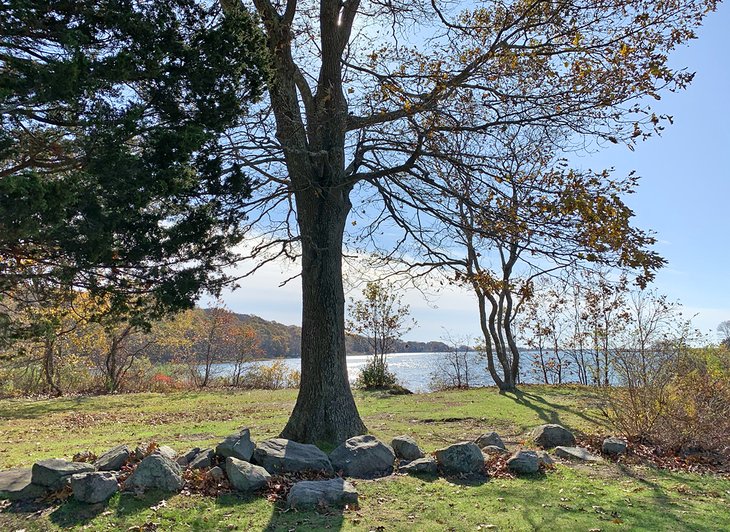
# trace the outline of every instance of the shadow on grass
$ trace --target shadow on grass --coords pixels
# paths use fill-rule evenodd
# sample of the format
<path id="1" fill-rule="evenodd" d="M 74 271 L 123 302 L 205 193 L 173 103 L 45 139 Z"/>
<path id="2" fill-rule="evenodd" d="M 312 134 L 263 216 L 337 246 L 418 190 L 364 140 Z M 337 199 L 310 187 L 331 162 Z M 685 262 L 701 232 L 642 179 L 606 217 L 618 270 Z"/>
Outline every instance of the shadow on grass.
<path id="1" fill-rule="evenodd" d="M 581 411 L 569 406 L 549 401 L 538 395 L 520 390 L 513 392 L 508 392 L 502 393 L 503 396 L 512 399 L 518 404 L 526 407 L 534 411 L 538 416 L 542 420 L 546 423 L 571 426 L 561 419 L 561 414 L 571 414 L 591 424 L 606 427 L 607 425 L 606 420 L 598 416 Z"/>
<path id="2" fill-rule="evenodd" d="M 123 492 L 119 494 L 113 506 L 108 502 L 93 504 L 88 504 L 77 502 L 72 498 L 52 512 L 49 516 L 51 522 L 63 528 L 86 525 L 105 512 L 110 510 L 117 517 L 121 519 L 133 516 L 149 509 L 153 506 L 170 497 L 170 493 L 154 491 L 139 497 L 131 493 Z"/>
<path id="3" fill-rule="evenodd" d="M 316 510 L 300 511 L 287 509 L 283 500 L 271 505 L 271 514 L 267 522 L 261 530 L 270 531 L 282 531 L 287 532 L 291 530 L 340 530 L 343 526 L 345 517 L 343 509 L 331 508 L 323 508 Z M 261 498 L 261 494 L 243 494 L 231 493 L 219 496 L 216 500 L 216 507 L 233 509 L 242 505 L 254 503 Z M 209 528 L 202 528 L 200 530 L 208 530 Z M 211 523 L 205 523 L 210 527 Z"/>

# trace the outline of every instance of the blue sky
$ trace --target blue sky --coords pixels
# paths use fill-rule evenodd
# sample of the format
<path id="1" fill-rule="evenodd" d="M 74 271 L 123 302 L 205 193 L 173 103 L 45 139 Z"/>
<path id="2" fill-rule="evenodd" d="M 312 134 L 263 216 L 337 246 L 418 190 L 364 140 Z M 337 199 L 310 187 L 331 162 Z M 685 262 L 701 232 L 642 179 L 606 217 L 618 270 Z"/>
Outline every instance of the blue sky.
<path id="1" fill-rule="evenodd" d="M 727 40 L 730 29 L 730 4 L 721 4 L 716 13 L 710 15 L 698 33 L 698 39 L 678 50 L 672 58 L 672 65 L 685 66 L 696 74 L 693 84 L 686 90 L 675 94 L 664 94 L 662 100 L 653 105 L 657 112 L 673 115 L 675 121 L 660 138 L 653 138 L 639 145 L 634 152 L 619 146 L 573 160 L 580 166 L 594 169 L 615 167 L 617 174 L 626 174 L 633 169 L 642 177 L 638 191 L 627 201 L 636 213 L 636 226 L 654 231 L 658 240 L 656 250 L 668 260 L 668 266 L 658 273 L 654 286 L 662 293 L 684 304 L 686 317 L 695 315 L 694 324 L 703 331 L 713 334 L 720 321 L 730 320 L 730 281 L 728 274 L 730 263 L 730 100 L 730 45 Z M 229 309 L 289 324 L 300 324 L 300 291 L 297 279 L 282 289 L 277 284 L 292 275 L 294 270 L 276 265 L 263 269 L 255 278 L 243 281 L 237 291 L 223 295 Z M 408 292 L 405 297 L 419 325 L 407 337 L 414 340 L 438 339 L 446 328 L 456 336 L 475 337 L 478 331 L 475 303 L 468 293 L 452 289 L 424 298 L 420 292 Z"/>

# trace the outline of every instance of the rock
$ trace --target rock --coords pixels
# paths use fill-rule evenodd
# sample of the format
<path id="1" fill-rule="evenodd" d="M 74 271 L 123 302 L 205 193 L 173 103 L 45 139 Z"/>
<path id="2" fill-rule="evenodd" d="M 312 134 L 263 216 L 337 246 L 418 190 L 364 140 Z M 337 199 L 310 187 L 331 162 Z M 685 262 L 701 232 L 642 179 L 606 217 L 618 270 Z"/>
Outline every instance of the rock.
<path id="1" fill-rule="evenodd" d="M 540 464 L 546 467 L 550 467 L 554 465 L 554 461 L 550 455 L 545 451 L 544 450 L 542 451 L 537 451 L 538 461 L 539 459 Z"/>
<path id="2" fill-rule="evenodd" d="M 181 455 L 176 458 L 176 462 L 182 467 L 187 467 L 192 461 L 201 451 L 200 447 L 196 447 Z"/>
<path id="3" fill-rule="evenodd" d="M 211 467 L 215 453 L 212 449 L 205 449 L 197 454 L 194 459 L 190 462 L 189 467 L 191 469 L 203 469 Z"/>
<path id="4" fill-rule="evenodd" d="M 97 470 L 102 471 L 117 471 L 121 469 L 131 456 L 131 451 L 127 445 L 121 445 L 111 449 L 99 457 L 94 463 Z"/>
<path id="5" fill-rule="evenodd" d="M 490 432 L 482 435 L 478 437 L 475 441 L 479 448 L 483 449 L 490 446 L 494 446 L 504 450 L 506 449 L 504 444 L 499 435 L 495 432 Z"/>
<path id="6" fill-rule="evenodd" d="M 340 478 L 335 478 L 330 480 L 314 481 L 303 481 L 295 483 L 292 487 L 287 498 L 287 503 L 290 508 L 315 508 L 321 505 L 334 506 L 341 507 L 347 505 L 356 505 L 358 501 L 358 494 L 352 484 Z"/>
<path id="7" fill-rule="evenodd" d="M 154 453 L 142 460 L 133 473 L 125 483 L 125 489 L 136 491 L 145 491 L 149 489 L 158 489 L 171 492 L 178 492 L 183 488 L 183 483 L 180 466 L 175 462 L 162 454 Z"/>
<path id="8" fill-rule="evenodd" d="M 560 425 L 554 424 L 548 424 L 535 428 L 532 434 L 532 437 L 535 443 L 545 449 L 561 446 L 571 446 L 575 445 L 575 437 L 569 430 Z"/>
<path id="9" fill-rule="evenodd" d="M 29 467 L 25 469 L 13 469 L 0 472 L 0 500 L 4 499 L 13 501 L 18 500 L 27 500 L 39 498 L 47 494 L 51 490 L 47 487 L 38 485 L 32 483 L 32 471 Z"/>
<path id="10" fill-rule="evenodd" d="M 435 452 L 436 459 L 441 470 L 447 475 L 466 474 L 484 474 L 484 457 L 479 447 L 474 442 L 461 442 Z"/>
<path id="11" fill-rule="evenodd" d="M 222 468 L 218 466 L 215 466 L 208 471 L 208 475 L 216 481 L 220 481 L 224 479 L 226 475 Z"/>
<path id="12" fill-rule="evenodd" d="M 281 438 L 274 438 L 259 443 L 253 453 L 253 462 L 263 467 L 271 474 L 302 471 L 323 471 L 331 475 L 334 471 L 329 459 L 325 453 L 315 446 L 310 444 L 303 444 Z"/>
<path id="13" fill-rule="evenodd" d="M 215 449 L 215 453 L 224 458 L 231 457 L 250 462 L 256 446 L 250 437 L 250 431 L 247 427 L 237 434 L 231 435 L 225 438 Z"/>
<path id="14" fill-rule="evenodd" d="M 602 452 L 609 455 L 615 456 L 619 456 L 625 454 L 627 450 L 627 443 L 623 440 L 619 438 L 615 437 L 608 437 L 603 440 L 602 446 Z"/>
<path id="15" fill-rule="evenodd" d="M 170 460 L 174 461 L 177 456 L 177 452 L 169 446 L 159 446 L 154 452 L 154 453 L 163 455 Z"/>
<path id="16" fill-rule="evenodd" d="M 246 492 L 256 491 L 266 486 L 271 476 L 263 467 L 252 464 L 248 462 L 231 457 L 226 458 L 226 471 L 230 483 L 233 488 L 239 491 Z"/>
<path id="17" fill-rule="evenodd" d="M 587 449 L 579 447 L 557 446 L 554 451 L 556 456 L 567 459 L 576 459 L 578 460 L 596 462 L 601 461 L 601 458 L 590 453 Z"/>
<path id="18" fill-rule="evenodd" d="M 410 461 L 422 458 L 424 455 L 414 439 L 412 437 L 405 435 L 394 437 L 391 443 L 391 446 L 397 458 Z"/>
<path id="19" fill-rule="evenodd" d="M 74 497 L 81 502 L 93 504 L 102 502 L 106 500 L 119 490 L 118 482 L 115 475 L 112 472 L 105 471 L 101 472 L 96 472 L 76 474 L 71 476 L 70 482 Z"/>
<path id="20" fill-rule="evenodd" d="M 505 448 L 494 445 L 489 445 L 481 449 L 483 453 L 490 454 L 505 454 L 509 452 Z"/>
<path id="21" fill-rule="evenodd" d="M 421 474 L 434 476 L 437 475 L 437 463 L 435 459 L 431 457 L 423 457 L 404 464 L 399 467 L 399 471 L 405 473 L 417 475 Z"/>
<path id="22" fill-rule="evenodd" d="M 540 466 L 540 459 L 536 451 L 521 450 L 516 452 L 508 459 L 506 464 L 511 471 L 518 474 L 527 474 L 538 473 Z"/>
<path id="23" fill-rule="evenodd" d="M 32 483 L 35 484 L 48 487 L 54 490 L 63 487 L 69 480 L 71 475 L 81 473 L 92 472 L 96 469 L 92 464 L 80 462 L 71 462 L 59 459 L 50 459 L 35 463 L 32 467 Z"/>
<path id="24" fill-rule="evenodd" d="M 357 478 L 372 478 L 390 475 L 393 471 L 393 466 L 395 459 L 395 454 L 392 448 L 388 446 L 372 435 L 362 435 L 350 438 L 343 443 L 330 453 L 330 460 L 335 471 L 343 471 L 345 476 Z"/>

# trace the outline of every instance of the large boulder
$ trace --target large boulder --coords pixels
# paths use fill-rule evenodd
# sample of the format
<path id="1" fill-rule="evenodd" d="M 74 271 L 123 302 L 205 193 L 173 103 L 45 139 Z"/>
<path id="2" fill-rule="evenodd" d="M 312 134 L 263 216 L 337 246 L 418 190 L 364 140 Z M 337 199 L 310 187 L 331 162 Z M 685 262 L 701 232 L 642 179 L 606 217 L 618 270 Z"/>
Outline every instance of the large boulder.
<path id="1" fill-rule="evenodd" d="M 518 474 L 531 474 L 539 472 L 541 460 L 536 451 L 525 450 L 521 450 L 516 452 L 507 460 L 506 464 L 509 470 Z"/>
<path id="2" fill-rule="evenodd" d="M 627 443 L 622 439 L 615 437 L 608 437 L 603 440 L 602 446 L 602 452 L 609 455 L 615 456 L 619 456 L 625 454 L 627 450 Z"/>
<path id="3" fill-rule="evenodd" d="M 216 454 L 224 458 L 232 457 L 250 462 L 256 446 L 250 437 L 250 431 L 247 427 L 236 434 L 226 437 L 215 449 Z"/>
<path id="4" fill-rule="evenodd" d="M 120 445 L 111 449 L 99 457 L 94 463 L 97 470 L 102 471 L 117 471 L 122 468 L 132 455 L 130 448 L 126 445 Z"/>
<path id="5" fill-rule="evenodd" d="M 323 471 L 329 474 L 334 472 L 332 465 L 326 454 L 313 444 L 303 444 L 281 438 L 273 438 L 259 443 L 253 453 L 253 462 L 263 467 L 271 474 L 304 471 Z"/>
<path id="6" fill-rule="evenodd" d="M 574 435 L 567 429 L 561 425 L 553 424 L 545 424 L 534 429 L 532 436 L 534 442 L 542 448 L 547 449 L 559 446 L 573 446 L 576 442 Z"/>
<path id="7" fill-rule="evenodd" d="M 258 490 L 266 486 L 271 476 L 263 467 L 252 464 L 248 462 L 231 457 L 228 457 L 225 464 L 227 476 L 232 487 L 237 490 L 243 492 L 249 492 Z"/>
<path id="8" fill-rule="evenodd" d="M 96 472 L 76 474 L 71 476 L 70 483 L 75 499 L 81 502 L 93 504 L 102 502 L 108 499 L 119 490 L 117 479 L 115 474 L 107 471 Z"/>
<path id="9" fill-rule="evenodd" d="M 0 472 L 0 500 L 6 499 L 11 501 L 36 499 L 45 495 L 51 490 L 47 487 L 32 483 L 32 471 L 29 467 L 25 469 L 13 469 Z"/>
<path id="10" fill-rule="evenodd" d="M 437 475 L 438 469 L 436 460 L 431 457 L 423 457 L 404 464 L 400 464 L 399 471 L 401 472 L 416 475 L 429 475 L 433 476 Z"/>
<path id="11" fill-rule="evenodd" d="M 60 459 L 50 459 L 36 462 L 32 467 L 32 483 L 35 484 L 48 487 L 54 490 L 61 488 L 67 484 L 70 479 L 71 475 L 95 471 L 95 467 L 91 464 L 82 462 L 71 462 Z"/>
<path id="12" fill-rule="evenodd" d="M 125 489 L 135 491 L 146 491 L 152 489 L 157 489 L 170 492 L 179 492 L 183 486 L 183 482 L 180 466 L 172 460 L 161 454 L 153 453 L 142 460 L 133 473 L 125 482 Z"/>
<path id="13" fill-rule="evenodd" d="M 213 463 L 213 459 L 215 454 L 212 449 L 206 449 L 199 452 L 190 462 L 188 466 L 191 469 L 205 469 L 211 467 Z"/>
<path id="14" fill-rule="evenodd" d="M 440 450 L 436 451 L 435 455 L 440 469 L 447 475 L 451 475 L 466 474 L 470 475 L 479 474 L 484 474 L 485 463 L 483 455 L 480 448 L 473 442 L 461 442 Z"/>
<path id="15" fill-rule="evenodd" d="M 292 487 L 287 498 L 287 503 L 290 508 L 315 508 L 321 505 L 340 507 L 347 505 L 355 505 L 358 501 L 358 495 L 353 485 L 341 478 L 334 478 L 334 479 L 318 481 L 303 481 L 295 483 Z"/>
<path id="16" fill-rule="evenodd" d="M 475 442 L 479 447 L 481 449 L 492 446 L 497 447 L 501 449 L 506 449 L 505 445 L 500 437 L 497 433 L 492 431 L 488 433 L 483 434 L 476 439 Z"/>
<path id="17" fill-rule="evenodd" d="M 390 475 L 393 471 L 393 466 L 395 459 L 395 454 L 392 448 L 382 442 L 372 435 L 362 435 L 353 437 L 347 440 L 330 453 L 330 460 L 335 470 L 343 472 L 345 476 L 360 478 L 371 478 Z"/>
<path id="18" fill-rule="evenodd" d="M 419 447 L 416 442 L 412 437 L 405 435 L 394 437 L 391 443 L 391 445 L 396 457 L 402 460 L 412 461 L 422 458 L 424 454 Z"/>
<path id="19" fill-rule="evenodd" d="M 559 446 L 554 449 L 555 456 L 566 459 L 596 462 L 603 460 L 601 458 L 589 452 L 586 448 L 579 447 Z"/>

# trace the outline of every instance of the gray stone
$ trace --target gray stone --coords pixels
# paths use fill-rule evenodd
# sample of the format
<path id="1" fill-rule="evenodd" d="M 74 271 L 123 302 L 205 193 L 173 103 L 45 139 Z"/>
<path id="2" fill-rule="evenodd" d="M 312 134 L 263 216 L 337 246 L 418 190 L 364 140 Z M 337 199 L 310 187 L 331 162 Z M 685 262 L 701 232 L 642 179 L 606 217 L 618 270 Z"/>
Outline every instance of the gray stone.
<path id="1" fill-rule="evenodd" d="M 589 452 L 587 449 L 579 447 L 559 446 L 554 449 L 555 455 L 561 458 L 568 459 L 574 459 L 584 461 L 597 462 L 602 460 L 601 458 Z"/>
<path id="2" fill-rule="evenodd" d="M 502 440 L 499 435 L 495 432 L 490 432 L 480 435 L 474 442 L 480 447 L 478 448 L 483 449 L 487 447 L 494 446 L 502 449 L 506 449 L 504 444 Z"/>
<path id="3" fill-rule="evenodd" d="M 545 449 L 561 446 L 574 446 L 576 441 L 574 435 L 567 429 L 560 425 L 554 424 L 548 424 L 537 427 L 533 432 L 532 437 L 535 443 Z"/>
<path id="4" fill-rule="evenodd" d="M 250 437 L 250 430 L 247 428 L 238 433 L 227 437 L 215 448 L 215 453 L 224 458 L 231 457 L 250 462 L 256 446 Z"/>
<path id="5" fill-rule="evenodd" d="M 483 453 L 490 454 L 505 454 L 509 452 L 505 448 L 493 445 L 489 445 L 481 449 Z"/>
<path id="6" fill-rule="evenodd" d="M 212 478 L 217 481 L 220 481 L 224 479 L 226 475 L 222 468 L 218 466 L 215 466 L 208 471 L 208 475 Z"/>
<path id="7" fill-rule="evenodd" d="M 13 469 L 0 472 L 0 500 L 6 499 L 11 501 L 36 499 L 45 495 L 50 491 L 48 487 L 38 485 L 31 482 L 32 476 L 32 471 L 29 467 L 25 469 Z"/>
<path id="8" fill-rule="evenodd" d="M 258 490 L 266 486 L 271 476 L 263 467 L 251 464 L 251 463 L 231 457 L 226 458 L 226 471 L 230 483 L 233 488 L 242 492 L 249 492 Z"/>
<path id="9" fill-rule="evenodd" d="M 325 505 L 335 507 L 342 507 L 346 505 L 356 505 L 358 501 L 358 494 L 352 484 L 340 478 L 318 481 L 303 481 L 295 483 L 292 487 L 287 498 L 287 503 L 290 508 L 315 508 L 321 505 Z"/>
<path id="10" fill-rule="evenodd" d="M 372 478 L 390 475 L 393 471 L 393 466 L 395 459 L 395 454 L 392 448 L 371 435 L 363 435 L 350 438 L 343 443 L 330 453 L 330 460 L 335 470 L 343 472 L 345 476 L 357 478 Z"/>
<path id="11" fill-rule="evenodd" d="M 253 454 L 253 462 L 263 467 L 271 474 L 304 471 L 323 471 L 329 474 L 334 472 L 331 462 L 325 453 L 315 446 L 310 444 L 303 444 L 281 438 L 275 438 L 259 442 Z"/>
<path id="12" fill-rule="evenodd" d="M 95 471 L 95 467 L 91 464 L 82 462 L 71 462 L 59 459 L 50 459 L 37 462 L 32 467 L 32 483 L 54 489 L 59 489 L 67 484 L 71 475 L 75 474 Z"/>
<path id="13" fill-rule="evenodd" d="M 549 467 L 554 465 L 554 461 L 550 455 L 545 451 L 544 450 L 542 451 L 537 451 L 538 461 L 539 459 L 540 464 L 544 466 Z"/>
<path id="14" fill-rule="evenodd" d="M 391 443 L 391 445 L 396 457 L 400 459 L 409 461 L 416 460 L 423 457 L 424 455 L 414 439 L 412 437 L 405 435 L 394 437 Z"/>
<path id="15" fill-rule="evenodd" d="M 201 451 L 200 447 L 196 447 L 177 457 L 175 461 L 182 467 L 187 467 L 196 457 Z"/>
<path id="16" fill-rule="evenodd" d="M 484 458 L 480 448 L 474 442 L 461 442 L 440 450 L 436 451 L 435 455 L 439 466 L 443 473 L 448 475 L 463 474 L 484 474 L 484 469 L 485 465 Z"/>
<path id="17" fill-rule="evenodd" d="M 603 440 L 602 446 L 602 452 L 609 455 L 618 456 L 625 454 L 627 450 L 627 443 L 622 439 L 615 437 L 608 437 Z"/>
<path id="18" fill-rule="evenodd" d="M 164 456 L 170 460 L 175 460 L 177 456 L 177 452 L 172 448 L 168 446 L 160 446 L 153 452 Z"/>
<path id="19" fill-rule="evenodd" d="M 121 445 L 111 449 L 99 457 L 94 463 L 97 470 L 102 471 L 117 471 L 121 469 L 131 456 L 131 451 L 127 445 Z"/>
<path id="20" fill-rule="evenodd" d="M 74 497 L 81 502 L 93 504 L 102 502 L 108 499 L 119 490 L 118 482 L 114 473 L 106 471 L 102 472 L 96 472 L 76 474 L 71 476 L 70 482 Z"/>
<path id="21" fill-rule="evenodd" d="M 404 464 L 400 465 L 399 470 L 400 472 L 417 475 L 421 474 L 434 476 L 437 475 L 437 463 L 435 459 L 431 457 L 423 457 Z"/>
<path id="22" fill-rule="evenodd" d="M 211 449 L 205 449 L 197 454 L 195 458 L 190 462 L 189 467 L 191 469 L 203 469 L 211 467 L 214 455 L 214 451 Z"/>
<path id="23" fill-rule="evenodd" d="M 525 450 L 521 450 L 514 453 L 507 461 L 507 466 L 510 471 L 519 474 L 527 474 L 538 473 L 540 466 L 540 458 L 536 451 Z"/>
<path id="24" fill-rule="evenodd" d="M 163 491 L 176 492 L 180 491 L 183 487 L 183 483 L 180 466 L 175 462 L 161 454 L 153 453 L 142 460 L 133 473 L 125 483 L 125 489 L 135 491 L 145 491 L 151 489 L 158 489 Z"/>

